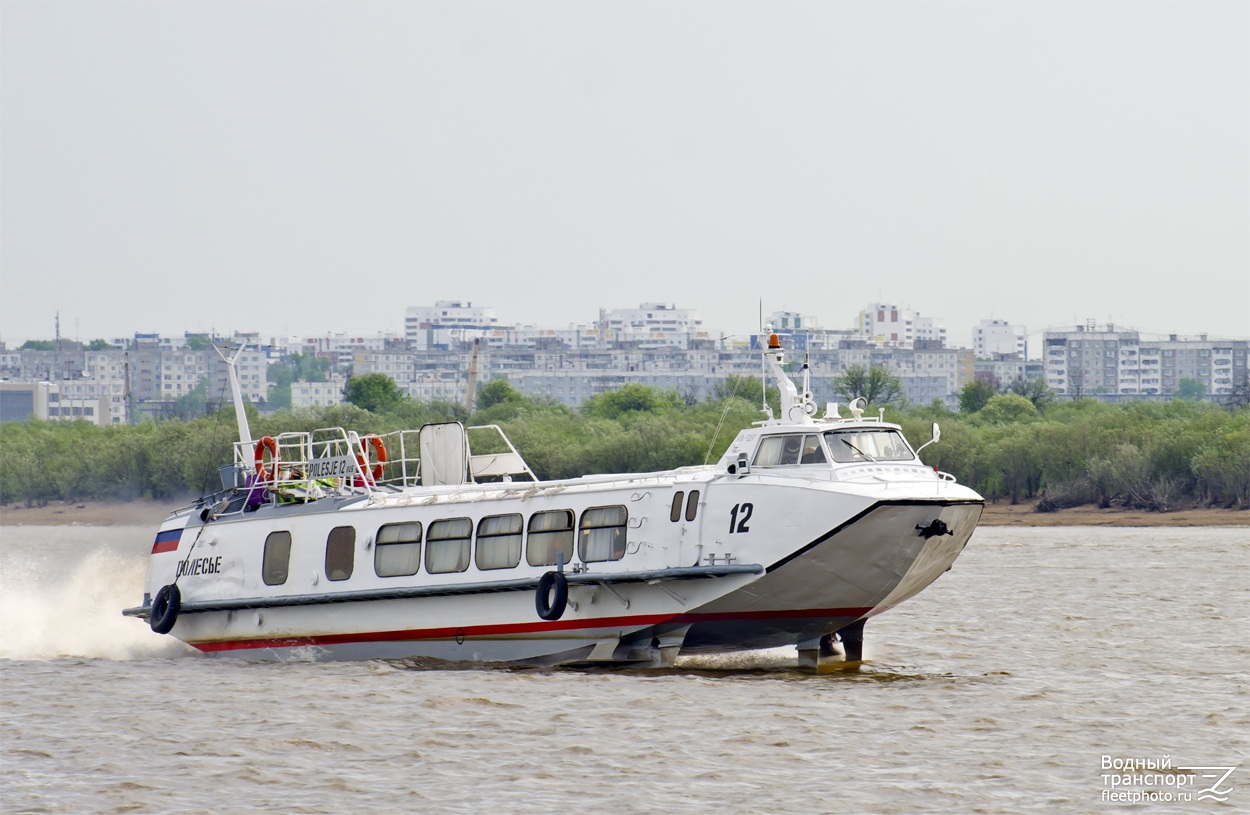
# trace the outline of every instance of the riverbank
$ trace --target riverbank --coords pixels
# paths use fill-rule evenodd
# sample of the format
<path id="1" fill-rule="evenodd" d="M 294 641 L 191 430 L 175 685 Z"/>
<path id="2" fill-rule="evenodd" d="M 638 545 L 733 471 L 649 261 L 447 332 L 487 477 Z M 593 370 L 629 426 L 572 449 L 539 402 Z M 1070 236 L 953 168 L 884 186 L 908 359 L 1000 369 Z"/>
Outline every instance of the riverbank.
<path id="1" fill-rule="evenodd" d="M 1039 513 L 1032 502 L 1013 505 L 1007 503 L 987 504 L 980 524 L 988 526 L 1022 526 L 1045 527 L 1057 526 L 1166 527 L 1250 527 L 1250 510 L 1234 510 L 1214 508 L 1187 509 L 1166 513 L 1149 512 L 1116 508 L 1100 509 L 1092 505 L 1064 509 L 1048 513 Z M 173 510 L 188 503 L 189 498 L 171 502 L 144 499 L 123 503 L 99 502 L 51 502 L 45 506 L 28 508 L 17 503 L 0 509 L 0 526 L 75 525 L 115 526 L 120 525 L 155 526 Z"/>
<path id="2" fill-rule="evenodd" d="M 1164 513 L 1133 510 L 1116 507 L 1101 509 L 1091 504 L 1046 513 L 1038 512 L 1035 503 L 1031 502 L 1014 505 L 1004 502 L 996 504 L 987 504 L 980 523 L 987 526 L 1023 526 L 1046 527 L 1071 526 L 1146 527 L 1250 527 L 1250 510 L 1236 510 L 1217 508 L 1196 508 Z"/>
<path id="3" fill-rule="evenodd" d="M 104 526 L 137 525 L 156 526 L 175 509 L 188 503 L 192 499 L 184 499 L 171 502 L 148 499 L 141 499 L 129 502 L 103 502 L 95 501 L 73 502 L 51 502 L 41 507 L 25 507 L 22 503 L 0 507 L 0 526 L 40 526 L 63 525 Z"/>

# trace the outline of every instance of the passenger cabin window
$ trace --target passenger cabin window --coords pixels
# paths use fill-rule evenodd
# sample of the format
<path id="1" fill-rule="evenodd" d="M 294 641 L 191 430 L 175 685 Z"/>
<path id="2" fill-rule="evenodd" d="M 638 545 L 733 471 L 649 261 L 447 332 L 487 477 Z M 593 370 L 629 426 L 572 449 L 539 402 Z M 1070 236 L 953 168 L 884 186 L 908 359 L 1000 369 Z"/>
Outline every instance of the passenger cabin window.
<path id="1" fill-rule="evenodd" d="M 335 581 L 347 580 L 351 576 L 354 566 L 355 531 L 353 526 L 335 527 L 330 533 L 327 539 L 325 558 L 325 574 L 328 580 Z"/>
<path id="2" fill-rule="evenodd" d="M 845 463 L 896 461 L 914 461 L 915 456 L 905 439 L 897 430 L 886 428 L 830 431 L 824 433 L 834 462 Z"/>
<path id="3" fill-rule="evenodd" d="M 426 538 L 426 571 L 433 574 L 440 573 L 462 572 L 467 570 L 470 560 L 470 539 L 472 532 L 472 521 L 467 518 L 433 521 L 429 526 Z"/>
<path id="4" fill-rule="evenodd" d="M 522 517 L 518 513 L 509 515 L 487 516 L 480 521 L 477 528 L 476 567 L 481 570 L 512 568 L 519 565 L 522 545 Z"/>
<path id="5" fill-rule="evenodd" d="M 265 541 L 262 570 L 262 577 L 265 585 L 281 585 L 285 583 L 288 577 L 291 542 L 291 534 L 287 531 L 270 532 Z"/>
<path id="6" fill-rule="evenodd" d="M 826 464 L 827 460 L 818 434 L 792 434 L 767 436 L 761 440 L 753 462 L 753 466 L 778 466 L 802 464 Z"/>
<path id="7" fill-rule="evenodd" d="M 375 572 L 379 577 L 409 576 L 417 573 L 421 560 L 422 523 L 417 522 L 384 525 L 378 530 L 375 540 L 374 554 Z"/>
<path id="8" fill-rule="evenodd" d="M 627 512 L 625 506 L 608 506 L 588 509 L 582 513 L 579 532 L 578 551 L 580 559 L 584 562 L 597 562 L 623 559 L 626 548 L 626 536 Z"/>
<path id="9" fill-rule="evenodd" d="M 700 492 L 697 490 L 691 490 L 686 507 L 685 518 L 688 522 L 694 521 L 697 515 Z"/>
<path id="10" fill-rule="evenodd" d="M 558 554 L 563 554 L 563 559 L 566 564 L 571 562 L 573 551 L 573 535 L 574 517 L 571 510 L 541 511 L 531 515 L 528 526 L 528 536 L 526 554 L 527 563 L 532 566 L 556 565 Z"/>
<path id="11" fill-rule="evenodd" d="M 679 521 L 681 517 L 681 512 L 684 495 L 684 491 L 677 491 L 674 495 L 670 511 L 670 521 L 675 522 Z"/>

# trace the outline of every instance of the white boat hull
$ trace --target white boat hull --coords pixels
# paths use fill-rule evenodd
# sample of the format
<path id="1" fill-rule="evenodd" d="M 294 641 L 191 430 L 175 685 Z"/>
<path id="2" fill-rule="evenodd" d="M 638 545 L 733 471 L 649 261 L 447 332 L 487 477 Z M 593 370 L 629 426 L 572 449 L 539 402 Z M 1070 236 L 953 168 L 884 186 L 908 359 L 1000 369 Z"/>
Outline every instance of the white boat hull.
<path id="1" fill-rule="evenodd" d="M 558 620 L 542 620 L 535 611 L 536 576 L 521 580 L 448 584 L 438 594 L 410 597 L 357 598 L 350 592 L 291 594 L 242 601 L 226 599 L 244 593 L 235 580 L 222 580 L 217 603 L 236 607 L 211 611 L 214 599 L 197 599 L 190 593 L 171 633 L 209 655 L 258 659 L 432 659 L 456 662 L 501 662 L 543 664 L 637 661 L 664 665 L 680 653 L 719 653 L 802 644 L 896 605 L 928 585 L 950 567 L 970 537 L 982 509 L 977 501 L 903 499 L 875 503 L 841 523 L 785 546 L 766 541 L 763 545 L 778 556 L 771 562 L 719 567 L 739 570 L 713 576 L 684 573 L 679 567 L 656 572 L 653 579 L 631 579 L 630 573 L 570 575 L 568 611 Z M 951 533 L 926 538 L 917 530 L 942 519 Z M 815 528 L 813 519 L 791 529 Z"/>
<path id="2" fill-rule="evenodd" d="M 466 428 L 451 422 L 383 437 L 362 436 L 337 428 L 263 438 L 253 447 L 242 423 L 232 479 L 221 492 L 169 517 L 154 541 L 143 605 L 125 611 L 211 655 L 275 659 L 433 659 L 458 662 L 671 664 L 679 653 L 721 653 L 791 645 L 807 660 L 835 631 L 857 640 L 863 621 L 907 600 L 948 570 L 975 530 L 984 504 L 980 495 L 922 464 L 896 425 L 862 417 L 862 406 L 814 421 L 815 407 L 784 375 L 774 336 L 767 356 L 789 405 L 784 416 L 742 431 L 716 465 L 640 475 L 606 475 L 552 482 L 510 480 L 533 474 L 501 431 L 493 452 L 473 453 Z"/>

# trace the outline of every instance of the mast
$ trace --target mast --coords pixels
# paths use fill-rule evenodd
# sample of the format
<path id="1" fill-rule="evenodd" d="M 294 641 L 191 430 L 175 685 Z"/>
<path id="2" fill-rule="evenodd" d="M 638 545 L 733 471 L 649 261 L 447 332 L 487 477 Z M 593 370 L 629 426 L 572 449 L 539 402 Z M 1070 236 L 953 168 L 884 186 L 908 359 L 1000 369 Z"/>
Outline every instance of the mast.
<path id="1" fill-rule="evenodd" d="M 793 382 L 784 371 L 785 355 L 778 334 L 769 332 L 767 351 L 763 355 L 765 363 L 771 370 L 779 388 L 781 399 L 781 419 L 794 423 L 808 425 L 813 424 L 811 417 L 815 411 L 815 405 L 808 390 L 810 373 L 804 360 L 804 393 L 800 394 Z M 771 419 L 771 409 L 767 409 L 768 414 Z"/>
<path id="2" fill-rule="evenodd" d="M 249 445 L 252 441 L 250 429 L 244 408 L 240 385 L 236 370 L 236 364 L 247 344 L 242 342 L 232 357 L 228 357 L 215 344 L 213 347 L 226 364 L 228 380 L 231 388 L 240 441 Z"/>

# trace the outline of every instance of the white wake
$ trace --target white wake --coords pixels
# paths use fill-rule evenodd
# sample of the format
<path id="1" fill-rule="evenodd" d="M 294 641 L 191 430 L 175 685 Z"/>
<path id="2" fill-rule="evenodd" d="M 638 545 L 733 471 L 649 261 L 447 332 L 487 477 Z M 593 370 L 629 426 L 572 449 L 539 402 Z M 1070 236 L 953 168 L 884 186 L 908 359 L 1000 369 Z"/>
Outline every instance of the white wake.
<path id="1" fill-rule="evenodd" d="M 186 656 L 198 653 L 174 638 L 153 633 L 143 619 L 122 617 L 121 609 L 141 604 L 146 558 L 127 558 L 110 551 L 89 551 L 75 564 L 54 576 L 33 557 L 18 554 L 7 558 L 0 576 L 0 659 L 43 660 L 74 657 L 120 660 Z"/>

